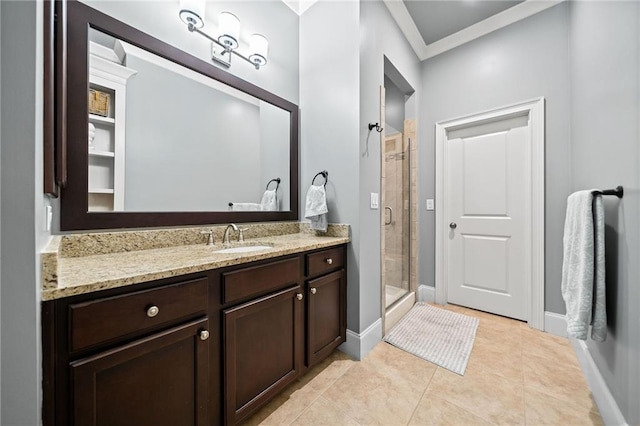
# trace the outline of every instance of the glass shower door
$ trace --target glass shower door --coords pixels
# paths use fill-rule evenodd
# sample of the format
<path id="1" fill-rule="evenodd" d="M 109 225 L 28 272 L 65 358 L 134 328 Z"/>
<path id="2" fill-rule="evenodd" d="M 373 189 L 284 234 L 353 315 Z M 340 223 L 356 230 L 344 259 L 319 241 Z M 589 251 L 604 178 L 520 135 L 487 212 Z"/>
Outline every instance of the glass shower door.
<path id="1" fill-rule="evenodd" d="M 383 166 L 385 175 L 384 184 L 384 223 L 383 227 L 384 249 L 383 259 L 385 271 L 384 275 L 384 290 L 385 308 L 388 308 L 410 292 L 410 271 L 409 267 L 410 249 L 410 168 L 408 143 L 400 132 L 396 132 L 386 135 L 383 153 Z"/>

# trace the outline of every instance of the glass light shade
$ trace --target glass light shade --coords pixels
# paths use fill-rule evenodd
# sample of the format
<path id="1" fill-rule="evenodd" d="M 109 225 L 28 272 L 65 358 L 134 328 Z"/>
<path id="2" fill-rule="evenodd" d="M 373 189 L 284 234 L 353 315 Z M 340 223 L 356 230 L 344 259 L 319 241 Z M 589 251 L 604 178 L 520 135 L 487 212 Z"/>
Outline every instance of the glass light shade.
<path id="1" fill-rule="evenodd" d="M 219 16 L 219 29 L 218 27 L 219 34 L 218 41 L 229 49 L 234 49 L 238 47 L 240 28 L 240 21 L 236 16 L 228 12 L 222 12 Z"/>
<path id="2" fill-rule="evenodd" d="M 179 15 L 181 20 L 186 24 L 193 24 L 197 29 L 204 27 L 205 8 L 206 0 L 180 0 L 180 8 Z"/>
<path id="3" fill-rule="evenodd" d="M 258 66 L 262 66 L 267 63 L 268 47 L 268 40 L 263 35 L 257 34 L 253 34 L 250 38 L 250 53 L 249 60 Z"/>

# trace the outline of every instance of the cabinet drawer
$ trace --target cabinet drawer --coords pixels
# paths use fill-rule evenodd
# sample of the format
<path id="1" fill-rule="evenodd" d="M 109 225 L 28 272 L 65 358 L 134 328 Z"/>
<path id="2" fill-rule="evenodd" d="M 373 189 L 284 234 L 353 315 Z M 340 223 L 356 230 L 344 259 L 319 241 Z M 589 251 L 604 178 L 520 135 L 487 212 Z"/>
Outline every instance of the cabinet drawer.
<path id="1" fill-rule="evenodd" d="M 230 303 L 247 297 L 260 295 L 283 288 L 287 286 L 298 282 L 300 265 L 298 257 L 274 262 L 264 265 L 245 268 L 222 274 L 223 299 L 223 303 Z"/>
<path id="2" fill-rule="evenodd" d="M 343 247 L 337 247 L 306 255 L 306 266 L 307 276 L 310 277 L 320 275 L 326 272 L 342 268 L 344 263 L 344 251 Z"/>
<path id="3" fill-rule="evenodd" d="M 143 331 L 164 324 L 174 323 L 179 320 L 200 313 L 206 313 L 208 302 L 208 281 L 205 277 L 164 287 L 82 303 L 70 305 L 70 350 L 75 351 L 90 347 L 128 334 Z M 157 307 L 157 313 L 153 308 Z"/>

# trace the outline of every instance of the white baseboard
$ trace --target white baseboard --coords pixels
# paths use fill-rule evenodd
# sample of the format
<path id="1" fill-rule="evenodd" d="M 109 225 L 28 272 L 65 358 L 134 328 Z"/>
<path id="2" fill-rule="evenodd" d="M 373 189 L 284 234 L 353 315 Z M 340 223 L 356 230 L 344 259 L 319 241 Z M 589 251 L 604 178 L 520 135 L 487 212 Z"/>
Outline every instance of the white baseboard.
<path id="1" fill-rule="evenodd" d="M 348 329 L 346 332 L 346 342 L 339 346 L 338 349 L 358 360 L 363 359 L 382 339 L 382 319 L 380 318 L 361 333 L 359 334 Z"/>
<path id="2" fill-rule="evenodd" d="M 435 287 L 426 285 L 419 285 L 418 292 L 418 299 L 420 302 L 424 302 L 431 303 L 435 302 Z"/>
<path id="3" fill-rule="evenodd" d="M 580 340 L 570 339 L 596 404 L 605 425 L 613 425 L 628 426 L 624 417 L 591 355 L 585 342 Z"/>
<path id="4" fill-rule="evenodd" d="M 567 316 L 551 312 L 545 311 L 544 316 L 544 331 L 551 334 L 561 337 L 567 337 L 567 328 L 566 317 Z"/>

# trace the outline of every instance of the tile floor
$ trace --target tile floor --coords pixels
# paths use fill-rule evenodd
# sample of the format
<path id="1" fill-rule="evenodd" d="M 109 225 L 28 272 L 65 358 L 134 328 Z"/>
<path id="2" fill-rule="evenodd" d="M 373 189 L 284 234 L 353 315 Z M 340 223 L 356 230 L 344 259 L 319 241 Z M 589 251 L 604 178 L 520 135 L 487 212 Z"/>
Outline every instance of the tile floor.
<path id="1" fill-rule="evenodd" d="M 449 304 L 446 309 L 478 317 L 480 321 L 473 350 L 463 377 L 381 342 L 360 363 L 337 351 L 284 391 L 247 421 L 245 425 L 483 425 L 491 424 L 536 425 L 598 425 L 602 423 L 570 343 L 566 340 L 528 328 L 525 323 Z"/>

